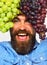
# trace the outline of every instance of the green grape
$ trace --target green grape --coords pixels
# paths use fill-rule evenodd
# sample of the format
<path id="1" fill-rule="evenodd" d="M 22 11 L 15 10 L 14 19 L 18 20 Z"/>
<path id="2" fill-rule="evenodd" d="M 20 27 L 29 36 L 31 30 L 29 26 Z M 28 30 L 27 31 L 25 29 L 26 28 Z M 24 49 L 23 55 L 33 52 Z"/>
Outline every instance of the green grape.
<path id="1" fill-rule="evenodd" d="M 19 3 L 20 0 L 14 0 L 14 3 L 17 3 L 15 4 Z"/>
<path id="2" fill-rule="evenodd" d="M 10 27 L 13 27 L 13 22 L 11 22 L 9 21 L 8 23 Z"/>
<path id="3" fill-rule="evenodd" d="M 5 24 L 5 27 L 7 30 L 11 28 L 12 26 L 13 28 L 13 23 L 11 22 L 9 22 Z"/>
<path id="4" fill-rule="evenodd" d="M 2 20 L 4 19 L 0 18 L 0 23 L 4 21 Z"/>
<path id="5" fill-rule="evenodd" d="M 10 12 L 8 12 L 7 15 L 8 18 L 12 18 L 12 13 Z"/>
<path id="6" fill-rule="evenodd" d="M 18 9 L 14 8 L 13 7 L 12 12 L 16 12 L 16 10 Z"/>
<path id="7" fill-rule="evenodd" d="M 3 13 L 3 11 L 1 7 L 0 9 L 0 13 Z"/>
<path id="8" fill-rule="evenodd" d="M 7 6 L 11 6 L 12 3 L 10 2 L 6 2 L 6 4 Z"/>
<path id="9" fill-rule="evenodd" d="M 7 31 L 4 26 L 1 30 L 3 33 L 7 32 Z"/>
<path id="10" fill-rule="evenodd" d="M 9 6 L 8 8 L 8 12 L 11 12 L 11 8 Z"/>
<path id="11" fill-rule="evenodd" d="M 3 32 L 1 30 L 3 29 L 0 27 L 0 31 Z"/>
<path id="12" fill-rule="evenodd" d="M 12 12 L 18 14 L 19 12 L 20 11 L 16 8 L 14 8 L 13 7 Z"/>
<path id="13" fill-rule="evenodd" d="M 13 2 L 13 0 L 8 0 L 5 2 Z"/>
<path id="14" fill-rule="evenodd" d="M 4 18 L 5 17 L 5 13 L 2 13 L 1 16 L 1 18 Z"/>
<path id="15" fill-rule="evenodd" d="M 1 31 L 3 27 L 4 29 L 4 22 L 0 22 L 0 31 Z"/>
<path id="16" fill-rule="evenodd" d="M 3 5 L 3 2 L 0 2 L 0 7 L 4 6 Z"/>
<path id="17" fill-rule="evenodd" d="M 3 12 L 4 11 L 7 11 L 8 8 L 7 5 L 4 4 L 2 7 Z"/>
<path id="18" fill-rule="evenodd" d="M 21 11 L 17 9 L 17 14 L 21 13 Z"/>
<path id="19" fill-rule="evenodd" d="M 12 19 L 15 17 L 13 13 L 12 15 Z"/>
<path id="20" fill-rule="evenodd" d="M 21 0 L 14 0 L 14 4 L 16 8 L 19 7 L 19 1 Z"/>
<path id="21" fill-rule="evenodd" d="M 9 20 L 7 19 L 9 18 L 5 17 L 2 19 L 6 22 Z"/>
<path id="22" fill-rule="evenodd" d="M 6 2 L 8 0 L 1 0 L 2 2 Z"/>
<path id="23" fill-rule="evenodd" d="M 1 27 L 0 30 L 1 32 Z"/>
<path id="24" fill-rule="evenodd" d="M 9 24 L 7 23 L 6 22 L 5 27 L 8 31 L 9 27 Z"/>
<path id="25" fill-rule="evenodd" d="M 19 8 L 19 4 L 15 3 L 17 4 L 14 3 L 14 7 L 17 9 L 18 6 Z"/>
<path id="26" fill-rule="evenodd" d="M 13 14 L 14 16 L 18 16 L 17 15 L 14 11 Z"/>
<path id="27" fill-rule="evenodd" d="M 14 8 L 15 6 L 14 2 L 13 4 L 12 2 L 11 8 Z"/>
<path id="28" fill-rule="evenodd" d="M 16 5 L 15 3 L 16 8 L 17 7 L 20 7 L 19 6 L 19 5 L 18 3 L 16 7 Z"/>
<path id="29" fill-rule="evenodd" d="M 0 27 L 4 27 L 4 22 L 0 22 Z"/>

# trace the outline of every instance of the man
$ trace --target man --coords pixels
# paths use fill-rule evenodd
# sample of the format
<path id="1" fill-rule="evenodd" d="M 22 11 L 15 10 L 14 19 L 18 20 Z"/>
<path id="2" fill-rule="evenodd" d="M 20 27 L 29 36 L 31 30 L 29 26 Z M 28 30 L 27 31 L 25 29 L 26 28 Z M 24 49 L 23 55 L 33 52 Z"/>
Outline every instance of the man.
<path id="1" fill-rule="evenodd" d="M 11 42 L 1 42 L 0 45 L 0 65 L 47 65 L 47 51 L 46 53 L 47 49 L 47 38 L 43 39 L 45 38 L 43 38 L 44 34 L 45 31 L 44 30 L 40 32 L 42 33 L 38 32 L 43 35 L 41 35 L 41 36 L 43 40 L 43 42 L 42 40 L 40 45 L 36 40 L 35 35 L 36 37 L 36 31 L 34 27 L 36 23 L 35 21 L 35 24 L 34 24 L 29 21 L 32 21 L 32 18 L 29 18 L 30 16 L 29 17 L 24 14 L 22 10 L 22 13 L 17 15 L 17 17 L 14 17 L 13 21 L 12 19 L 13 24 L 14 24 L 12 28 L 10 28 Z M 26 1 L 28 1 L 28 0 L 25 1 L 27 5 L 27 3 Z M 23 3 L 23 0 L 22 1 Z"/>

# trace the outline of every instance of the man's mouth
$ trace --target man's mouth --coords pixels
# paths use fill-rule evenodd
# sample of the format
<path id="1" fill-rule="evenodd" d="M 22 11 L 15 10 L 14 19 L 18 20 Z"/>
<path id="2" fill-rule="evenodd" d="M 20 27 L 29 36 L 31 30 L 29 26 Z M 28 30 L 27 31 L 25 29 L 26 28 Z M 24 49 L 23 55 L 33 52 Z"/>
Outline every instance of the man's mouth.
<path id="1" fill-rule="evenodd" d="M 28 35 L 25 33 L 19 33 L 17 36 L 17 38 L 21 41 L 25 41 L 27 39 Z"/>
<path id="2" fill-rule="evenodd" d="M 18 36 L 27 36 L 27 34 L 25 33 L 19 33 Z"/>

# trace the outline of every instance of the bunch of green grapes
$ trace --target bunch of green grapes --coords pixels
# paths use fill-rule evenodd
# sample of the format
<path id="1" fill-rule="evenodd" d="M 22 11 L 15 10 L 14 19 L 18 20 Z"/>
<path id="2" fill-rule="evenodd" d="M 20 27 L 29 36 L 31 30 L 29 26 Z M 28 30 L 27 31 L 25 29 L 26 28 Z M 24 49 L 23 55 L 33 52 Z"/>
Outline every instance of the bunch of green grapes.
<path id="1" fill-rule="evenodd" d="M 19 4 L 20 0 L 0 0 L 0 31 L 5 32 L 9 30 L 13 25 L 12 20 L 15 16 L 18 16 L 16 15 L 20 13 L 20 11 L 18 9 L 19 6 L 20 8 Z"/>

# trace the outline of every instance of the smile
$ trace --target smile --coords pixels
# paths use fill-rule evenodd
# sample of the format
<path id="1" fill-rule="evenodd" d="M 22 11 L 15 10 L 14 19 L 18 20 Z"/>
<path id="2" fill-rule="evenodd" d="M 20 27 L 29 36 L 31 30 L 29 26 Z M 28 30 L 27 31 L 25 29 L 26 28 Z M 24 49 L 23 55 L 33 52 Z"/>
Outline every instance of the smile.
<path id="1" fill-rule="evenodd" d="M 25 33 L 20 33 L 17 35 L 17 39 L 21 41 L 23 41 L 27 40 L 29 36 Z"/>
<path id="2" fill-rule="evenodd" d="M 27 36 L 27 34 L 23 33 L 25 34 L 22 33 L 17 35 L 20 36 Z"/>

